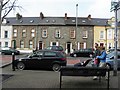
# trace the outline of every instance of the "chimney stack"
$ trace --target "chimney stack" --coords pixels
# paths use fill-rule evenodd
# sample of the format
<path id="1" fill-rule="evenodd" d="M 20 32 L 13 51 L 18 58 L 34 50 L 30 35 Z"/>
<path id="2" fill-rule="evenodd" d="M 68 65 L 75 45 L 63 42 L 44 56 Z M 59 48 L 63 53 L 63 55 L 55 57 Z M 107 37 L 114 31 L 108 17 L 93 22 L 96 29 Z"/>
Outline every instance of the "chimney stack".
<path id="1" fill-rule="evenodd" d="M 22 18 L 22 14 L 21 16 L 18 12 L 16 15 L 16 20 L 18 20 Z"/>
<path id="2" fill-rule="evenodd" d="M 67 13 L 65 13 L 65 20 L 67 20 Z"/>
<path id="3" fill-rule="evenodd" d="M 43 13 L 41 11 L 40 13 L 40 19 L 43 19 L 44 17 Z"/>
<path id="4" fill-rule="evenodd" d="M 91 20 L 91 15 L 89 13 L 88 18 L 88 20 Z"/>

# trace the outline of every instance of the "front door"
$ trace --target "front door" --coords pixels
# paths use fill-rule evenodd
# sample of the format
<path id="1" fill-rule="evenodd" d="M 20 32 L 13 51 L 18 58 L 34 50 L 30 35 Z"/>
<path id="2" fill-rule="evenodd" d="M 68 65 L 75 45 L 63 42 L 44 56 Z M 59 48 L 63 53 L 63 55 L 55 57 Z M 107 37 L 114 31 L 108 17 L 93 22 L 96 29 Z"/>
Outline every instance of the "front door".
<path id="1" fill-rule="evenodd" d="M 41 45 L 43 45 L 41 40 L 40 42 L 39 40 L 39 50 L 41 50 L 43 46 Z"/>
<path id="2" fill-rule="evenodd" d="M 66 49 L 67 47 L 67 53 L 70 53 L 71 51 L 71 42 L 67 42 Z"/>

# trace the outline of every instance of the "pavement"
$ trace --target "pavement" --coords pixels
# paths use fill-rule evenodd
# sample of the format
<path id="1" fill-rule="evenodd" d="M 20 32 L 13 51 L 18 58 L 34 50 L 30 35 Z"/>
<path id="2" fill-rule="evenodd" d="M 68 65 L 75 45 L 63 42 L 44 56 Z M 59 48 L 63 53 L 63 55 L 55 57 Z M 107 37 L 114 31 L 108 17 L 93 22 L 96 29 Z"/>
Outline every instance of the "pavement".
<path id="1" fill-rule="evenodd" d="M 113 76 L 113 71 L 111 71 L 110 74 L 110 89 L 120 90 L 120 84 L 119 86 L 120 78 L 120 71 L 118 71 L 117 76 Z M 0 59 L 1 65 L 0 63 L 0 68 L 3 68 L 11 64 L 12 60 L 12 55 L 7 56 L 3 55 L 0 55 Z M 80 60 L 78 59 L 73 60 L 73 59 L 68 58 L 68 63 L 66 64 L 74 64 L 80 62 Z M 4 61 L 3 59 L 4 57 Z"/>

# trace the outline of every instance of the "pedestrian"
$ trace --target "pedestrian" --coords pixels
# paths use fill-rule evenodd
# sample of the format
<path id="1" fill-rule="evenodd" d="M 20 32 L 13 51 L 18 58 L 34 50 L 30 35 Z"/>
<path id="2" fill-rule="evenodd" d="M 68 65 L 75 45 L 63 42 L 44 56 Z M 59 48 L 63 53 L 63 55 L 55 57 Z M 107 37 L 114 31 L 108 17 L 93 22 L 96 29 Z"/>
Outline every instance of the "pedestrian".
<path id="1" fill-rule="evenodd" d="M 94 53 L 92 57 L 94 61 L 94 66 L 98 67 L 99 65 L 100 60 L 95 58 L 100 55 L 100 48 L 96 42 L 95 44 L 95 49 Z"/>
<path id="2" fill-rule="evenodd" d="M 99 68 L 100 67 L 106 67 L 106 54 L 107 56 L 106 52 L 105 47 L 101 47 L 101 55 L 96 57 L 96 58 L 100 60 Z"/>
<path id="3" fill-rule="evenodd" d="M 105 47 L 101 47 L 101 54 L 98 56 L 96 56 L 96 59 L 100 60 L 99 67 L 106 67 L 106 54 L 107 56 L 105 49 Z M 98 78 L 96 76 L 92 79 L 96 80 Z M 107 79 L 107 78 L 106 77 L 106 79 Z"/>
<path id="4" fill-rule="evenodd" d="M 96 57 L 100 55 L 100 48 L 98 44 L 99 43 L 95 43 L 95 48 L 93 56 L 92 55 L 93 61 L 93 65 L 94 67 L 98 67 L 100 62 L 100 60 L 96 58 Z M 97 78 L 97 76 L 95 76 L 94 75 L 93 80 L 96 80 Z"/>

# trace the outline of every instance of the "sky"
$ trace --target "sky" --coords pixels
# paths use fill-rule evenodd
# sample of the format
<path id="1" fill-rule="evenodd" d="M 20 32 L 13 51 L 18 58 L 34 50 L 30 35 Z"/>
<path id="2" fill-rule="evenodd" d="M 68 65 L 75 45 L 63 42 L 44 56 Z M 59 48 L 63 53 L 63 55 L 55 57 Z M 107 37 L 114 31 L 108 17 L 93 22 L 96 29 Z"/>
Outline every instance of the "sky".
<path id="1" fill-rule="evenodd" d="M 92 18 L 110 18 L 114 16 L 114 12 L 110 12 L 111 6 L 111 0 L 18 0 L 17 4 L 21 6 L 22 6 L 23 9 L 14 11 L 9 14 L 8 16 L 13 17 L 15 16 L 17 12 L 21 14 L 24 17 L 38 17 L 40 16 L 40 12 L 42 12 L 43 13 L 45 17 L 64 17 L 66 12 L 67 14 L 67 16 L 70 17 L 76 17 L 76 12 L 77 12 L 78 13 L 78 17 L 87 17 L 90 13 Z M 78 5 L 78 10 L 76 11 L 76 5 L 77 3 Z"/>

